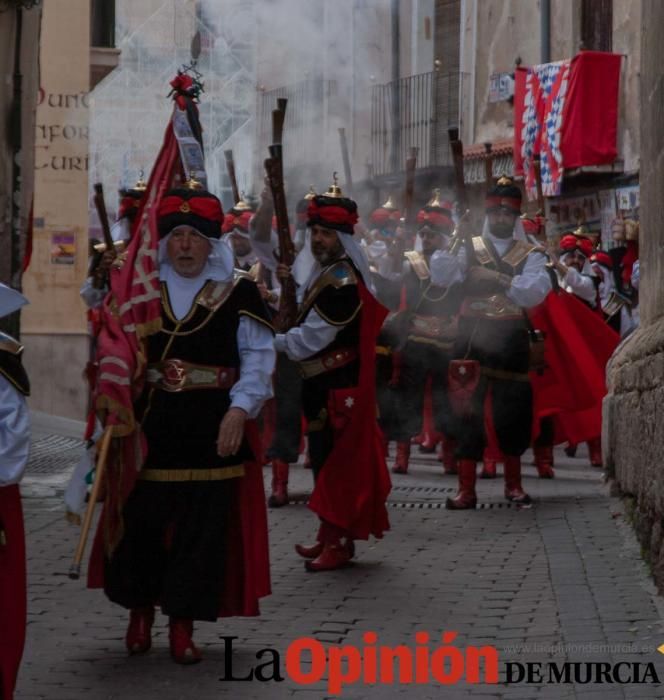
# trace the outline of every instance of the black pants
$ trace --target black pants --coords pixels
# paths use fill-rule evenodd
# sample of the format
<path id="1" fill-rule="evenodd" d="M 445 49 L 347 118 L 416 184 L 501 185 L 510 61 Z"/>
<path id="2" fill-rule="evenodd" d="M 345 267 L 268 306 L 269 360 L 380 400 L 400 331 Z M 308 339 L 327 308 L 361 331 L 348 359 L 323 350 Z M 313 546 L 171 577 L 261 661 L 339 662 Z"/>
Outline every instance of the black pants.
<path id="1" fill-rule="evenodd" d="M 449 358 L 448 354 L 433 345 L 409 341 L 404 347 L 398 392 L 399 418 L 393 422 L 390 437 L 398 442 L 407 442 L 422 431 L 424 398 L 427 380 L 430 375 L 432 379 L 432 398 L 434 426 L 448 437 L 454 437 L 456 432 L 455 419 L 450 408 L 447 391 Z"/>
<path id="2" fill-rule="evenodd" d="M 298 461 L 301 437 L 301 421 L 302 403 L 301 394 L 302 380 L 297 363 L 289 359 L 285 353 L 278 353 L 274 378 L 274 389 L 276 405 L 276 421 L 274 437 L 266 455 L 271 459 L 278 459 L 288 463 L 294 463 Z"/>
<path id="3" fill-rule="evenodd" d="M 471 411 L 459 424 L 457 458 L 481 461 L 487 442 L 484 419 L 484 407 L 487 390 L 492 389 L 492 417 L 499 448 L 506 456 L 521 456 L 530 445 L 532 432 L 532 390 L 528 377 L 529 355 L 529 342 L 528 331 L 524 321 L 519 319 L 469 319 L 461 318 L 459 326 L 459 340 L 454 354 L 456 358 L 475 359 L 480 363 L 483 371 L 479 384 L 473 395 Z"/>
<path id="4" fill-rule="evenodd" d="M 389 439 L 393 439 L 392 437 L 395 426 L 401 420 L 400 395 L 397 387 L 390 386 L 390 381 L 392 377 L 392 356 L 388 355 L 376 354 L 376 399 L 378 407 L 378 422 L 384 436 Z"/>
<path id="5" fill-rule="evenodd" d="M 303 410 L 308 423 L 308 447 L 312 470 L 315 480 L 334 446 L 334 432 L 328 417 L 328 396 L 330 390 L 346 388 L 356 386 L 358 381 L 359 363 L 355 361 L 345 366 L 302 381 L 302 390 Z"/>
<path id="6" fill-rule="evenodd" d="M 217 619 L 223 587 L 226 562 L 226 542 L 231 524 L 228 518 L 229 508 L 236 486 L 235 479 L 207 482 L 138 482 L 124 508 L 124 535 L 105 567 L 105 591 L 110 600 L 130 609 L 160 605 L 164 614 L 174 617 L 212 621 Z"/>

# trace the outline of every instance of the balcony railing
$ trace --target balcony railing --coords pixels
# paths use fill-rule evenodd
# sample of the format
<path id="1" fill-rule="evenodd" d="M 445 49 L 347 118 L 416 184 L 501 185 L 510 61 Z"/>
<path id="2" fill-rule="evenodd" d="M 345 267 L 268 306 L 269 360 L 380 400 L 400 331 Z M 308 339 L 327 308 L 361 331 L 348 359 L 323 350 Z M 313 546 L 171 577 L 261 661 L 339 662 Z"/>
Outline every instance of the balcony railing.
<path id="1" fill-rule="evenodd" d="M 440 73 L 435 71 L 403 78 L 386 84 L 374 86 L 372 90 L 372 163 L 374 176 L 383 176 L 403 171 L 410 147 L 418 147 L 417 168 L 424 168 L 452 165 L 447 128 L 459 126 L 460 99 L 463 94 L 463 73 Z"/>

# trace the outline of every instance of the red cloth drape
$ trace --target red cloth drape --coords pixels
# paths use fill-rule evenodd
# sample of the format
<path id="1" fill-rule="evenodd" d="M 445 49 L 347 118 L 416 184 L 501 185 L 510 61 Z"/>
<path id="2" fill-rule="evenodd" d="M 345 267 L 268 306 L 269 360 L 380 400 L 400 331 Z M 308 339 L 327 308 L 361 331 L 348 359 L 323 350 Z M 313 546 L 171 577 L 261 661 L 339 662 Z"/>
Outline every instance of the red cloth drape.
<path id="1" fill-rule="evenodd" d="M 6 545 L 0 544 L 0 688 L 3 700 L 12 699 L 25 641 L 27 612 L 25 536 L 20 492 L 18 485 L 0 486 L 0 528 L 4 529 Z"/>
<path id="2" fill-rule="evenodd" d="M 343 529 L 354 539 L 368 539 L 370 534 L 380 538 L 389 527 L 386 502 L 391 486 L 379 429 L 376 418 L 375 379 L 375 352 L 376 338 L 388 312 L 360 281 L 358 287 L 362 304 L 360 334 L 360 373 L 358 386 L 347 390 L 337 390 L 336 399 L 347 408 L 348 421 L 335 438 L 334 448 L 320 471 L 308 506 L 321 518 Z"/>

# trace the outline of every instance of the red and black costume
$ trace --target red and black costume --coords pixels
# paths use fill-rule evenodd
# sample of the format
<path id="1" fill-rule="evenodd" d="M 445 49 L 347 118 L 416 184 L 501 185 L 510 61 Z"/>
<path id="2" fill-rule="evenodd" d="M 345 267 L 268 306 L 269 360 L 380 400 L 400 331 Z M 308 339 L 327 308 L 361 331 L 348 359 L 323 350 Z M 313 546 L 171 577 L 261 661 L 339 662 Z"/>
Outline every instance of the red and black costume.
<path id="1" fill-rule="evenodd" d="M 298 361 L 303 379 L 302 386 L 303 408 L 308 424 L 309 453 L 316 483 L 309 506 L 320 516 L 321 522 L 316 545 L 310 548 L 298 546 L 297 551 L 308 560 L 307 568 L 314 571 L 337 568 L 347 563 L 354 553 L 354 539 L 367 539 L 371 534 L 379 538 L 389 526 L 385 504 L 390 487 L 375 412 L 375 350 L 376 338 L 386 312 L 367 288 L 358 264 L 362 264 L 368 275 L 368 266 L 359 247 L 350 239 L 357 216 L 355 202 L 343 197 L 336 187 L 329 194 L 315 197 L 309 206 L 309 225 L 335 230 L 346 252 L 327 264 L 317 264 L 306 287 L 296 326 L 287 333 L 277 336 L 276 347 Z"/>
<path id="2" fill-rule="evenodd" d="M 403 274 L 401 280 L 403 307 L 401 312 L 400 367 L 398 385 L 399 420 L 392 423 L 389 437 L 397 442 L 397 454 L 393 472 L 406 473 L 408 469 L 411 439 L 422 432 L 425 407 L 425 394 L 430 386 L 433 423 L 436 432 L 443 434 L 443 454 L 446 471 L 455 473 L 454 447 L 455 421 L 447 396 L 447 381 L 449 360 L 456 336 L 456 318 L 462 298 L 460 285 L 456 284 L 444 288 L 432 286 L 429 265 L 430 255 L 415 250 L 406 252 Z M 433 234 L 441 239 L 441 245 L 447 246 L 453 225 L 450 202 L 440 202 L 437 198 L 418 212 L 418 236 Z"/>

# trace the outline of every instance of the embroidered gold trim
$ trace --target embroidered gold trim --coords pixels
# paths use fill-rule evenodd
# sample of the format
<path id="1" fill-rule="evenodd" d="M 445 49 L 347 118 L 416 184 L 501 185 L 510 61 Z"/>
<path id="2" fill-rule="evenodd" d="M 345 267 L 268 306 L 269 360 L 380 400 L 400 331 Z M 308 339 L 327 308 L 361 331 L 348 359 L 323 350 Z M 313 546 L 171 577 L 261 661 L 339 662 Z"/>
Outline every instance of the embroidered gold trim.
<path id="1" fill-rule="evenodd" d="M 143 469 L 139 474 L 138 478 L 143 481 L 162 482 L 216 481 L 220 481 L 244 476 L 245 472 L 243 463 L 219 468 L 197 469 L 162 469 L 154 468 Z"/>
<path id="2" fill-rule="evenodd" d="M 348 319 L 341 321 L 334 321 L 325 315 L 315 303 L 313 306 L 314 310 L 329 324 L 333 326 L 344 326 L 353 321 L 363 306 L 361 301 L 353 313 Z"/>
<path id="3" fill-rule="evenodd" d="M 273 325 L 266 319 L 258 316 L 246 310 L 239 310 L 238 315 L 242 316 L 246 316 L 255 320 L 268 328 L 273 334 L 275 331 Z"/>
<path id="4" fill-rule="evenodd" d="M 419 251 L 413 251 L 406 251 L 404 255 L 410 264 L 417 277 L 421 280 L 427 280 L 430 276 L 430 271 L 425 258 Z"/>
<path id="5" fill-rule="evenodd" d="M 472 238 L 473 247 L 477 261 L 483 266 L 486 266 L 495 263 L 482 237 L 480 235 Z"/>
<path id="6" fill-rule="evenodd" d="M 333 263 L 324 270 L 312 286 L 307 292 L 301 306 L 300 312 L 297 318 L 298 321 L 303 318 L 314 303 L 319 293 L 328 285 L 337 288 L 352 284 L 357 284 L 357 277 L 354 270 L 346 258 Z M 339 276 L 332 273 L 340 266 L 344 269 L 345 275 Z"/>

